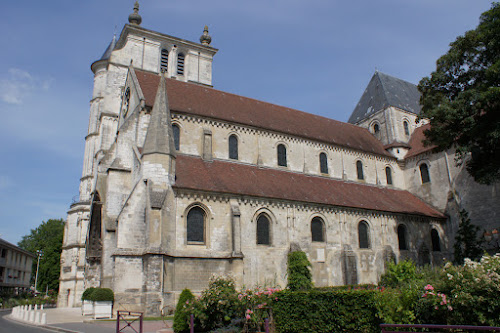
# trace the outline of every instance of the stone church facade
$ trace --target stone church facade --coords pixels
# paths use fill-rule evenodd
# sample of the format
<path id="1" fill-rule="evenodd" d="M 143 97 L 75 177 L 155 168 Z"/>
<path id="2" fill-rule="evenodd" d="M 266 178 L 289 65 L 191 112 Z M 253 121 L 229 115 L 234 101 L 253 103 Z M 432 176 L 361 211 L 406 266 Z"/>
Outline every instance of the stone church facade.
<path id="1" fill-rule="evenodd" d="M 458 209 L 468 205 L 494 227 L 498 217 L 498 208 L 492 208 L 497 200 L 498 186 L 483 187 L 474 183 L 454 164 L 452 151 L 436 153 L 422 144 L 425 121 L 417 124 L 415 120 L 420 110 L 416 86 L 376 71 L 347 124 L 345 123 L 220 91 L 212 87 L 212 61 L 218 50 L 212 47 L 206 26 L 199 44 L 142 28 L 137 5 L 118 38 L 113 40 L 99 61 L 93 62 L 94 86 L 79 197 L 68 212 L 63 248 L 58 306 L 78 306 L 84 288 L 101 286 L 113 289 L 117 308 L 156 314 L 164 307 L 175 307 L 176 296 L 185 288 L 201 292 L 212 274 L 231 274 L 239 286 L 268 285 L 286 285 L 286 261 L 289 250 L 300 249 L 309 255 L 315 286 L 377 282 L 388 260 L 411 258 L 420 264 L 438 264 L 450 256 L 450 245 L 456 231 Z"/>

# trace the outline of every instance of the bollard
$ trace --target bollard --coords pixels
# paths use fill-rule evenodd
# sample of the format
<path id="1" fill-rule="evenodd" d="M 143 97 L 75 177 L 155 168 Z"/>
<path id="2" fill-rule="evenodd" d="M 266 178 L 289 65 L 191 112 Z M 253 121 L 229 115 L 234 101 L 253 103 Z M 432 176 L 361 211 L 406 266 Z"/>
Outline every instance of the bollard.
<path id="1" fill-rule="evenodd" d="M 38 309 L 38 304 L 35 304 L 34 307 L 34 311 L 37 311 Z"/>
<path id="2" fill-rule="evenodd" d="M 23 316 L 23 320 L 25 321 L 29 321 L 29 311 L 27 310 L 25 310 Z"/>
<path id="3" fill-rule="evenodd" d="M 30 303 L 28 306 L 28 311 L 31 311 L 32 310 L 32 306 Z"/>
<path id="4" fill-rule="evenodd" d="M 47 323 L 46 313 L 42 313 L 41 320 L 41 325 L 46 325 Z"/>
<path id="5" fill-rule="evenodd" d="M 30 310 L 29 313 L 29 322 L 34 322 L 35 318 L 35 312 L 34 310 Z"/>
<path id="6" fill-rule="evenodd" d="M 35 313 L 34 323 L 38 325 L 40 324 L 40 313 L 41 312 L 37 311 Z"/>
<path id="7" fill-rule="evenodd" d="M 269 318 L 266 318 L 265 321 L 265 332 L 267 333 L 271 332 L 269 330 Z"/>
<path id="8" fill-rule="evenodd" d="M 194 333 L 194 316 L 192 313 L 190 316 L 190 333 Z"/>
<path id="9" fill-rule="evenodd" d="M 41 304 L 40 309 L 41 310 L 43 311 L 44 309 L 44 304 Z"/>

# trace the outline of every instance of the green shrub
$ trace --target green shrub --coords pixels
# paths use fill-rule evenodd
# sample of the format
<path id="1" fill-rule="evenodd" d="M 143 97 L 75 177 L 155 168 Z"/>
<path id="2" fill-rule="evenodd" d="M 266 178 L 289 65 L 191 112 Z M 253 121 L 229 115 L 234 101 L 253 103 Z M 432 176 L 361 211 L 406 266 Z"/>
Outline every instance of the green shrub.
<path id="1" fill-rule="evenodd" d="M 228 325 L 233 318 L 242 318 L 244 311 L 238 298 L 238 294 L 235 288 L 234 282 L 230 277 L 214 276 L 209 281 L 208 289 L 204 290 L 200 298 L 191 302 L 186 310 L 195 315 L 195 326 L 203 331 L 208 331 Z"/>
<path id="2" fill-rule="evenodd" d="M 377 310 L 377 318 L 379 318 L 382 323 L 395 324 L 414 324 L 417 317 L 415 309 L 421 297 L 422 293 L 421 288 L 416 284 L 408 284 L 407 287 L 398 289 L 381 287 L 379 292 L 375 294 L 375 302 Z"/>
<path id="3" fill-rule="evenodd" d="M 379 321 L 376 315 L 377 311 L 375 301 L 376 290 L 338 290 L 322 291 L 314 289 L 308 291 L 293 291 L 287 290 L 278 292 L 272 306 L 277 332 L 297 333 L 318 332 L 380 332 Z"/>
<path id="4" fill-rule="evenodd" d="M 92 299 L 92 295 L 94 291 L 97 288 L 91 287 L 86 289 L 85 289 L 83 293 L 82 294 L 81 300 L 90 300 Z"/>
<path id="5" fill-rule="evenodd" d="M 87 288 L 82 295 L 82 300 L 97 301 L 114 301 L 114 294 L 112 290 L 108 288 Z"/>
<path id="6" fill-rule="evenodd" d="M 195 298 L 191 291 L 186 288 L 181 293 L 179 297 L 174 316 L 174 321 L 173 326 L 174 332 L 187 332 L 189 329 L 189 325 L 188 323 L 190 315 L 186 308 L 186 305 Z"/>
<path id="7" fill-rule="evenodd" d="M 287 287 L 292 291 L 301 290 L 308 290 L 313 287 L 312 280 L 312 275 L 310 271 L 311 264 L 307 258 L 305 252 L 301 251 L 295 251 L 288 254 L 288 265 L 287 269 L 288 277 L 288 283 Z"/>
<path id="8" fill-rule="evenodd" d="M 414 281 L 421 280 L 421 275 L 417 270 L 417 268 L 414 262 L 410 260 L 403 260 L 398 263 L 388 262 L 388 266 L 386 271 L 381 277 L 379 284 L 380 286 L 396 288 L 397 287 L 405 286 L 409 283 Z"/>

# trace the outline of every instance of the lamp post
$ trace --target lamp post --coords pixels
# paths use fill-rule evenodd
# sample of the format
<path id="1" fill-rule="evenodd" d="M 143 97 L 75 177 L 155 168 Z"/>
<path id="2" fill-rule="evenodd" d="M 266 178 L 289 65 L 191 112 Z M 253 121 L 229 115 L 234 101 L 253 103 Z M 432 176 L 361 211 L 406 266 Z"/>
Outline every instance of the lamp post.
<path id="1" fill-rule="evenodd" d="M 35 281 L 35 296 L 37 293 L 37 288 L 38 274 L 39 268 L 40 258 L 43 254 L 42 250 L 37 250 L 37 254 L 38 258 L 37 261 L 37 265 Z"/>

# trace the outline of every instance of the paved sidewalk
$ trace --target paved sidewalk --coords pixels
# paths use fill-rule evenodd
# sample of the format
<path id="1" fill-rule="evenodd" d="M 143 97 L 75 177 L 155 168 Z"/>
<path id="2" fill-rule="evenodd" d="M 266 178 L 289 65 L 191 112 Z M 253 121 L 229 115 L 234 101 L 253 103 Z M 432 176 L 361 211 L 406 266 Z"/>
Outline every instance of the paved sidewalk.
<path id="1" fill-rule="evenodd" d="M 93 320 L 93 318 L 89 316 L 81 316 L 81 308 L 54 308 L 42 310 L 47 314 L 47 325 L 42 327 L 62 332 L 75 333 L 116 333 L 116 317 L 113 321 L 107 320 Z M 164 333 L 174 332 L 171 329 L 173 323 L 169 320 L 166 324 L 160 320 L 158 321 L 143 321 L 143 333 L 155 333 L 159 332 Z M 134 332 L 133 328 L 139 333 L 139 324 L 137 320 L 130 328 L 125 322 L 120 321 L 120 326 L 121 332 L 125 333 Z"/>

